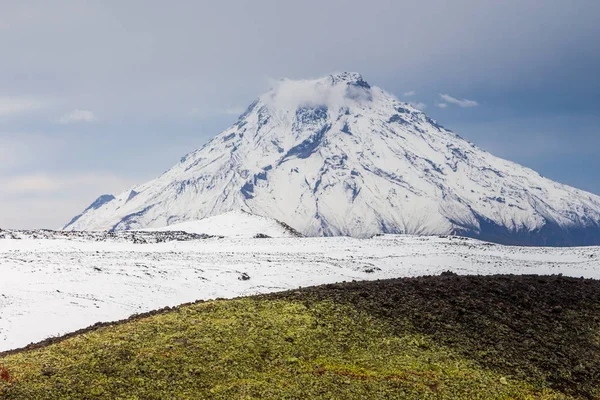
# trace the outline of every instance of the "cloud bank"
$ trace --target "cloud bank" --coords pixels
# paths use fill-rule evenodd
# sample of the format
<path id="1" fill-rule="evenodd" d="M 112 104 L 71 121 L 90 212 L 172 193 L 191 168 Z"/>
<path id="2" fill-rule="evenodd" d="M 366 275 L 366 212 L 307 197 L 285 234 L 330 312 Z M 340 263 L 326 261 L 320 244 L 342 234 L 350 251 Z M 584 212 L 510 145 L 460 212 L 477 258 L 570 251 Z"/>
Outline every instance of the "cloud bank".
<path id="1" fill-rule="evenodd" d="M 132 186 L 133 182 L 108 172 L 88 172 L 84 173 L 62 172 L 33 172 L 33 173 L 8 176 L 0 176 L 0 228 L 41 228 L 58 229 L 65 224 L 68 219 L 85 208 L 102 193 L 117 193 Z"/>

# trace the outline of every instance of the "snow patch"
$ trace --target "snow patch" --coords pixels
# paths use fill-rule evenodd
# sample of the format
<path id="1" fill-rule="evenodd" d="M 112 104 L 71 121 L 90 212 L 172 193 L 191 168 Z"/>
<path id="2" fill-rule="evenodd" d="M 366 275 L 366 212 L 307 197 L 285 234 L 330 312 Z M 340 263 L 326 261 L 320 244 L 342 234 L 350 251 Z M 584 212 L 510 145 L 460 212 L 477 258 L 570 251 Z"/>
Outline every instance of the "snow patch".
<path id="1" fill-rule="evenodd" d="M 196 234 L 203 234 L 233 238 L 255 238 L 258 236 L 267 236 L 273 238 L 286 238 L 297 237 L 299 234 L 291 228 L 271 218 L 254 215 L 241 211 L 232 211 L 230 212 L 196 221 L 190 221 L 176 224 L 161 228 L 153 229 L 149 231 L 181 231 Z"/>

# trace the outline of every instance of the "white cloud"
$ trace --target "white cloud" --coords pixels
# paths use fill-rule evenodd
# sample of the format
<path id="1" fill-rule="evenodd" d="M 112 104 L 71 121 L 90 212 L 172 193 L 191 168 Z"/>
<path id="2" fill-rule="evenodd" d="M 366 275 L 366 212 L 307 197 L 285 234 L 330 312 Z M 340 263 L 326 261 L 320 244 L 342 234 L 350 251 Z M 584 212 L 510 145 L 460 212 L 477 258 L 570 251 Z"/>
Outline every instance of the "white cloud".
<path id="1" fill-rule="evenodd" d="M 62 116 L 58 121 L 61 124 L 67 124 L 81 122 L 93 122 L 98 119 L 92 111 L 76 109 Z"/>
<path id="2" fill-rule="evenodd" d="M 415 95 L 417 93 L 413 90 L 406 92 L 403 94 L 405 98 L 406 97 L 410 97 Z"/>
<path id="3" fill-rule="evenodd" d="M 447 94 L 441 94 L 439 95 L 445 102 L 456 105 L 463 108 L 475 107 L 479 105 L 477 101 L 465 99 L 460 100 L 453 97 Z"/>
<path id="4" fill-rule="evenodd" d="M 38 110 L 46 106 L 47 103 L 41 100 L 37 99 L 26 98 L 18 97 L 0 97 L 0 117 L 4 117 L 11 116 L 28 112 Z"/>
<path id="5" fill-rule="evenodd" d="M 448 107 L 448 104 L 446 103 L 436 103 L 436 106 L 439 108 L 444 109 Z"/>
<path id="6" fill-rule="evenodd" d="M 427 107 L 427 105 L 425 103 L 421 102 L 409 102 L 410 105 L 416 109 L 422 111 L 426 109 Z"/>

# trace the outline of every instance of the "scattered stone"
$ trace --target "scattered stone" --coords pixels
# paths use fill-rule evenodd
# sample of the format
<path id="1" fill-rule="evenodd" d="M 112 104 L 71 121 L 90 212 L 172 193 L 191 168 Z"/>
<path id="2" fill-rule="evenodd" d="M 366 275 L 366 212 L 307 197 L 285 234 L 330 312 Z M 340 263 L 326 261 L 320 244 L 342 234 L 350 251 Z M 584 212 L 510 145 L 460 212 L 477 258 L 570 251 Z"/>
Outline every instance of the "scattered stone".
<path id="1" fill-rule="evenodd" d="M 242 273 L 238 279 L 239 280 L 246 281 L 250 279 L 250 276 L 246 273 Z"/>

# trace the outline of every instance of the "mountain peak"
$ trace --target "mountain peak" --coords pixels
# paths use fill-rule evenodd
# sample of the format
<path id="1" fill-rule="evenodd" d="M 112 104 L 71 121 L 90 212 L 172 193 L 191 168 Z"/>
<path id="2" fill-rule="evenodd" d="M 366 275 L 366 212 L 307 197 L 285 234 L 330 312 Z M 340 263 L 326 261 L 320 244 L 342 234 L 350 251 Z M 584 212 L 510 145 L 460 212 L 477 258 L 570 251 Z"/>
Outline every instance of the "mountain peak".
<path id="1" fill-rule="evenodd" d="M 339 73 L 332 74 L 328 77 L 331 79 L 333 85 L 340 83 L 345 83 L 351 85 L 362 87 L 369 89 L 372 87 L 363 79 L 362 74 L 355 72 L 343 72 Z"/>

